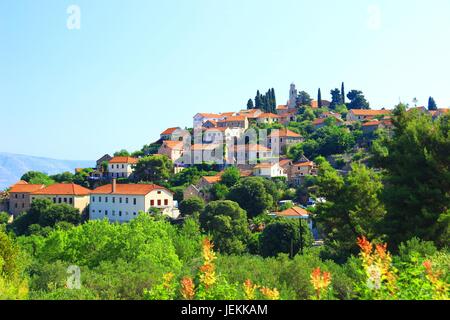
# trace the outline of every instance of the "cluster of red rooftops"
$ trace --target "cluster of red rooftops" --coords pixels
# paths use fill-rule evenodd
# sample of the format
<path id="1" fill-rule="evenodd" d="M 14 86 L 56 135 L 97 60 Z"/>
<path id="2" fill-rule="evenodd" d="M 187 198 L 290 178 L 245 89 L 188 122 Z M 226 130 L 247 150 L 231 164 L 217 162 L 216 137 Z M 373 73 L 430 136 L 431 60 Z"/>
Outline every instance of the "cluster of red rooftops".
<path id="1" fill-rule="evenodd" d="M 287 104 L 276 107 L 273 114 L 259 109 L 251 109 L 235 112 L 213 113 L 196 113 L 193 118 L 193 127 L 194 135 L 200 131 L 200 141 L 195 139 L 193 144 L 190 132 L 179 127 L 171 127 L 160 133 L 158 154 L 165 155 L 175 164 L 176 173 L 195 163 L 219 163 L 223 160 L 222 172 L 212 177 L 203 177 L 200 182 L 187 188 L 184 193 L 184 199 L 194 196 L 204 197 L 207 202 L 205 189 L 220 181 L 225 166 L 236 166 L 240 171 L 242 176 L 257 176 L 269 178 L 284 177 L 293 185 L 300 185 L 306 176 L 318 174 L 315 163 L 304 157 L 296 162 L 282 156 L 290 146 L 305 141 L 301 135 L 286 128 L 289 123 L 296 120 L 298 110 L 295 101 L 296 94 L 295 85 L 291 85 L 290 99 Z M 157 185 L 137 184 L 117 184 L 116 179 L 131 179 L 139 159 L 128 156 L 112 156 L 106 155 L 97 161 L 97 165 L 90 178 L 95 179 L 112 181 L 112 183 L 91 190 L 76 184 L 55 184 L 48 186 L 31 184 L 21 181 L 11 187 L 9 191 L 13 198 L 14 214 L 28 208 L 34 198 L 49 197 L 58 203 L 68 203 L 75 206 L 80 197 L 91 197 L 91 203 L 99 194 L 98 201 L 105 197 L 104 201 L 108 200 L 107 195 L 121 195 L 125 198 L 118 197 L 119 203 L 132 201 L 127 196 L 146 196 L 154 191 L 163 192 L 169 197 L 162 199 L 153 198 L 150 202 L 152 206 L 170 207 L 173 202 L 173 194 L 167 189 Z M 331 121 L 338 125 L 350 125 L 356 122 L 361 122 L 363 132 L 372 132 L 379 128 L 391 129 L 393 125 L 391 118 L 391 110 L 386 109 L 374 110 L 351 109 L 343 120 L 341 114 L 331 111 L 322 113 L 319 118 L 313 121 L 313 126 L 317 129 L 327 125 Z M 251 128 L 280 123 L 284 128 L 271 131 L 266 140 L 260 138 L 258 143 L 242 142 Z M 295 207 L 279 214 L 283 216 L 303 216 L 307 213 L 302 209 Z M 430 113 L 434 118 L 449 112 L 447 108 L 434 111 L 429 111 L 424 107 L 415 107 L 418 111 Z M 313 101 L 310 106 L 314 109 L 319 108 L 319 102 Z M 329 106 L 330 102 L 322 99 L 322 106 Z M 241 143 L 227 144 L 230 140 L 241 141 Z M 102 165 L 107 162 L 107 171 Z M 90 213 L 99 216 L 99 211 Z M 108 210 L 116 210 L 103 208 L 108 215 Z M 123 212 L 118 209 L 120 218 Z M 191 162 L 186 162 L 187 155 Z"/>

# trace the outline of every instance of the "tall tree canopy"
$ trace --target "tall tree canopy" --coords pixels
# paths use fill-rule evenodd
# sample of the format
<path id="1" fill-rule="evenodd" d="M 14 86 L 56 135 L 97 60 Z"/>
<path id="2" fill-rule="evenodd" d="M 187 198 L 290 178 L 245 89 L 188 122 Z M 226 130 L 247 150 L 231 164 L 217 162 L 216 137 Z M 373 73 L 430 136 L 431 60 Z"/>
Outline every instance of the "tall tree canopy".
<path id="1" fill-rule="evenodd" d="M 344 81 L 343 83 L 342 81 L 341 88 L 341 97 L 342 99 L 341 104 L 345 105 L 346 103 L 345 87 Z"/>
<path id="2" fill-rule="evenodd" d="M 228 201 L 214 201 L 209 203 L 201 214 L 199 220 L 202 228 L 207 232 L 211 234 L 217 249 L 223 253 L 234 254 L 240 254 L 246 252 L 246 245 L 250 235 L 247 223 L 247 217 L 245 212 L 236 202 Z"/>
<path id="3" fill-rule="evenodd" d="M 297 105 L 298 107 L 303 106 L 311 106 L 312 100 L 311 96 L 306 92 L 305 91 L 301 91 L 298 93 L 297 100 Z"/>
<path id="4" fill-rule="evenodd" d="M 381 176 L 377 174 L 363 165 L 353 165 L 351 170 L 347 177 L 342 177 L 336 170 L 332 168 L 328 162 L 322 160 L 320 166 L 317 182 L 318 191 L 317 195 L 325 198 L 327 202 L 318 204 L 315 218 L 318 225 L 319 229 L 323 235 L 330 254 L 333 258 L 344 258 L 348 256 L 352 253 L 357 253 L 356 239 L 360 236 L 365 236 L 371 239 L 380 239 L 381 237 L 378 230 L 386 212 L 383 205 L 380 200 L 383 189 L 383 185 L 381 181 Z"/>
<path id="5" fill-rule="evenodd" d="M 348 109 L 370 109 L 370 106 L 368 102 L 365 98 L 362 92 L 363 91 L 353 90 L 347 94 L 347 98 L 351 101 L 348 104 Z"/>
<path id="6" fill-rule="evenodd" d="M 385 225 L 386 231 L 393 245 L 398 245 L 403 241 L 416 237 L 425 240 L 430 240 L 441 246 L 450 245 L 450 116 L 443 116 L 433 121 L 430 115 L 419 112 L 415 110 L 407 112 L 405 105 L 400 105 L 395 108 L 393 120 L 395 134 L 392 138 L 382 137 L 385 141 L 377 146 L 375 156 L 376 164 L 386 170 L 386 186 L 384 196 L 388 212 Z"/>
<path id="7" fill-rule="evenodd" d="M 331 90 L 330 95 L 331 93 L 332 100 L 330 105 L 330 109 L 331 109 L 335 110 L 337 106 L 342 104 L 342 100 L 341 91 L 337 88 L 333 90 Z"/>
<path id="8" fill-rule="evenodd" d="M 165 184 L 170 177 L 173 171 L 173 163 L 167 156 L 163 155 L 152 155 L 139 159 L 139 162 L 135 166 L 134 176 L 136 181 L 149 182 L 157 184 Z"/>
<path id="9" fill-rule="evenodd" d="M 438 109 L 437 105 L 433 97 L 429 97 L 428 104 L 428 110 L 430 111 L 434 111 Z"/>

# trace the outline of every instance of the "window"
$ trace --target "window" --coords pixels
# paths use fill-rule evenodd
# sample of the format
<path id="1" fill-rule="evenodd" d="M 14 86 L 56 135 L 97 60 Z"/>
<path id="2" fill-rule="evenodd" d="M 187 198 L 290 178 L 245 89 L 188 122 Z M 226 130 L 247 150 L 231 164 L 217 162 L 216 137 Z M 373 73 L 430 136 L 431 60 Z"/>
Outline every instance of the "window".
<path id="1" fill-rule="evenodd" d="M 109 215 L 108 214 L 108 212 L 109 211 L 105 210 L 105 216 Z"/>
<path id="2" fill-rule="evenodd" d="M 69 203 L 72 204 L 73 204 L 73 199 L 71 198 L 69 198 Z"/>
<path id="3" fill-rule="evenodd" d="M 95 202 L 95 197 L 93 196 L 92 198 L 92 202 Z"/>
<path id="4" fill-rule="evenodd" d="M 25 197 L 25 194 L 22 194 L 22 199 L 26 198 Z"/>
<path id="5" fill-rule="evenodd" d="M 64 198 L 64 203 L 67 203 L 67 198 Z"/>
<path id="6" fill-rule="evenodd" d="M 23 204 L 22 202 L 22 208 L 26 207 L 25 206 L 24 202 Z"/>
<path id="7" fill-rule="evenodd" d="M 125 200 L 126 204 L 130 203 L 129 202 L 129 199 L 127 197 Z"/>
<path id="8" fill-rule="evenodd" d="M 122 211 L 119 211 L 119 216 L 122 216 Z"/>
<path id="9" fill-rule="evenodd" d="M 124 169 L 124 164 L 122 164 L 122 169 Z"/>
<path id="10" fill-rule="evenodd" d="M 157 194 L 161 194 L 161 191 L 157 191 Z"/>
<path id="11" fill-rule="evenodd" d="M 108 197 L 105 196 L 105 201 L 107 204 L 108 201 Z"/>
<path id="12" fill-rule="evenodd" d="M 92 213 L 95 213 L 95 210 L 92 210 Z"/>
<path id="13" fill-rule="evenodd" d="M 161 200 L 157 200 L 157 205 L 160 206 L 161 206 Z"/>
<path id="14" fill-rule="evenodd" d="M 168 206 L 168 199 L 165 199 L 164 201 L 164 205 L 167 206 Z"/>
<path id="15" fill-rule="evenodd" d="M 17 199 L 18 198 L 18 194 L 15 194 L 15 198 Z"/>
<path id="16" fill-rule="evenodd" d="M 58 203 L 61 203 L 62 202 L 62 198 L 59 198 L 58 201 Z"/>
<path id="17" fill-rule="evenodd" d="M 154 200 L 151 200 L 150 203 L 151 206 L 154 206 Z"/>
<path id="18" fill-rule="evenodd" d="M 53 203 L 56 203 L 57 201 L 57 199 L 55 198 L 53 198 Z"/>
<path id="19" fill-rule="evenodd" d="M 101 198 L 102 199 L 100 195 L 98 200 L 100 201 L 98 202 L 101 202 Z"/>
<path id="20" fill-rule="evenodd" d="M 16 202 L 15 204 L 15 208 L 18 208 L 18 204 Z"/>
<path id="21" fill-rule="evenodd" d="M 115 197 L 112 197 L 112 202 L 115 203 Z"/>
<path id="22" fill-rule="evenodd" d="M 135 212 L 133 212 L 133 215 L 136 216 L 138 214 Z"/>
<path id="23" fill-rule="evenodd" d="M 136 205 L 137 201 L 137 199 L 135 197 L 133 200 L 133 204 Z"/>
<path id="24" fill-rule="evenodd" d="M 119 203 L 122 203 L 122 197 L 119 197 Z"/>

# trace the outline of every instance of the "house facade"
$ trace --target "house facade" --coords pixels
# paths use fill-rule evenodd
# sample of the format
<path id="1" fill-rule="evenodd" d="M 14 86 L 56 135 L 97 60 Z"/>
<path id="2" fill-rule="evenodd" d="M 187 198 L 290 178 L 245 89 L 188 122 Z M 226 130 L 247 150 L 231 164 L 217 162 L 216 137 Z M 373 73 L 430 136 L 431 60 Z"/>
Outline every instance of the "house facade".
<path id="1" fill-rule="evenodd" d="M 384 110 L 386 109 L 378 110 L 354 109 L 352 109 L 348 112 L 347 117 L 347 121 L 354 122 L 354 121 L 358 121 L 371 120 L 377 117 L 387 116 L 391 114 L 391 110 Z"/>
<path id="2" fill-rule="evenodd" d="M 34 200 L 41 199 L 47 199 L 51 200 L 54 204 L 66 204 L 78 209 L 81 214 L 85 212 L 89 206 L 91 190 L 88 189 L 73 183 L 64 184 L 63 182 L 58 184 L 54 184 L 44 188 L 38 190 L 30 194 L 31 200 L 31 204 Z"/>
<path id="3" fill-rule="evenodd" d="M 286 129 L 282 129 L 280 130 L 273 130 L 271 134 L 270 134 L 268 138 L 268 142 L 269 148 L 271 148 L 274 154 L 285 154 L 289 146 L 297 144 L 303 142 L 304 138 L 300 135 L 290 130 Z"/>
<path id="4" fill-rule="evenodd" d="M 133 172 L 133 166 L 138 163 L 138 159 L 131 157 L 122 157 L 118 156 L 120 157 L 115 157 L 110 160 L 108 164 L 108 174 L 110 178 L 129 178 Z"/>
<path id="5" fill-rule="evenodd" d="M 242 115 L 238 116 L 232 116 L 228 117 L 225 119 L 217 122 L 217 127 L 222 128 L 240 128 L 246 130 L 249 126 L 249 122 L 247 117 Z"/>
<path id="6" fill-rule="evenodd" d="M 97 188 L 91 192 L 90 199 L 90 205 L 89 216 L 91 220 L 101 220 L 106 219 L 112 222 L 127 222 L 137 217 L 140 212 L 149 212 L 151 208 L 161 209 L 162 213 L 173 217 L 177 214 L 174 208 L 173 193 L 163 187 L 157 185 L 137 184 L 117 184 L 115 178 L 112 183 Z"/>
<path id="7" fill-rule="evenodd" d="M 287 174 L 283 168 L 282 168 L 278 162 L 274 162 L 276 163 L 265 163 L 257 164 L 253 169 L 253 175 L 256 176 L 268 178 L 283 177 L 288 178 Z"/>
<path id="8" fill-rule="evenodd" d="M 11 187 L 9 193 L 9 213 L 14 216 L 18 216 L 20 214 L 29 210 L 31 206 L 31 194 L 46 187 L 45 185 L 39 184 L 29 184 L 25 182 L 19 182 Z"/>
<path id="9" fill-rule="evenodd" d="M 158 151 L 158 154 L 167 156 L 172 162 L 175 162 L 183 156 L 184 144 L 182 141 L 177 141 L 167 140 L 162 142 L 162 144 Z"/>

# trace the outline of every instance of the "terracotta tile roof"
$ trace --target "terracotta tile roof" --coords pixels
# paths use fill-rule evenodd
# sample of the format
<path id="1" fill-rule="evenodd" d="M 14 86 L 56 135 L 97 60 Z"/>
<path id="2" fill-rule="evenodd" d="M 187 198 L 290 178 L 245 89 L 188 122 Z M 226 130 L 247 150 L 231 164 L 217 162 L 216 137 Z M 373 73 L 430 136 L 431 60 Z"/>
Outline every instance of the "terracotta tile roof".
<path id="1" fill-rule="evenodd" d="M 37 184 L 19 184 L 19 183 L 12 186 L 9 192 L 12 193 L 32 193 L 41 189 L 45 188 L 45 185 Z"/>
<path id="2" fill-rule="evenodd" d="M 253 175 L 253 174 L 252 170 L 240 170 L 240 173 L 241 177 L 248 177 Z"/>
<path id="3" fill-rule="evenodd" d="M 209 150 L 213 150 L 219 147 L 221 145 L 217 144 L 195 144 L 191 146 L 191 150 L 194 151 L 198 151 L 203 150 L 201 151 Z"/>
<path id="4" fill-rule="evenodd" d="M 255 164 L 254 169 L 271 168 L 276 165 L 273 163 L 261 163 L 256 165 Z"/>
<path id="5" fill-rule="evenodd" d="M 382 123 L 381 122 L 377 120 L 373 121 L 370 121 L 363 124 L 362 123 L 362 127 L 365 127 L 378 126 Z"/>
<path id="6" fill-rule="evenodd" d="M 256 117 L 259 118 L 278 118 L 281 116 L 271 113 L 263 113 L 258 116 Z"/>
<path id="7" fill-rule="evenodd" d="M 239 113 L 239 114 L 252 115 L 259 112 L 263 112 L 259 109 L 248 109 L 244 110 L 241 110 Z"/>
<path id="8" fill-rule="evenodd" d="M 306 210 L 300 207 L 297 206 L 283 211 L 281 212 L 276 212 L 277 217 L 278 216 L 285 217 L 305 217 L 309 216 L 309 212 Z"/>
<path id="9" fill-rule="evenodd" d="M 306 162 L 296 163 L 292 165 L 295 167 L 314 167 L 314 162 L 310 161 Z"/>
<path id="10" fill-rule="evenodd" d="M 227 122 L 244 121 L 248 118 L 247 117 L 242 115 L 240 116 L 230 116 L 223 120 L 219 121 L 220 122 L 222 123 Z"/>
<path id="11" fill-rule="evenodd" d="M 151 184 L 116 184 L 116 190 L 113 194 L 112 187 L 112 183 L 107 185 L 101 186 L 92 191 L 91 194 L 108 194 L 131 195 L 146 195 L 151 192 L 155 190 L 161 190 L 170 191 L 163 187 L 157 185 Z"/>
<path id="12" fill-rule="evenodd" d="M 221 175 L 218 175 L 214 176 L 204 176 L 202 177 L 207 183 L 212 184 L 219 183 L 221 180 Z"/>
<path id="13" fill-rule="evenodd" d="M 223 117 L 231 117 L 236 115 L 236 113 L 234 112 L 226 112 L 219 114 Z"/>
<path id="14" fill-rule="evenodd" d="M 271 137 L 276 137 L 274 136 L 281 137 L 288 137 L 297 138 L 301 138 L 301 135 L 298 134 L 286 128 L 278 130 L 278 134 L 276 136 L 276 130 L 272 131 L 272 133 L 268 136 Z"/>
<path id="15" fill-rule="evenodd" d="M 28 184 L 28 182 L 23 180 L 18 181 L 15 185 L 21 185 Z"/>
<path id="16" fill-rule="evenodd" d="M 276 110 L 287 110 L 288 108 L 288 106 L 286 105 L 280 105 L 276 107 Z"/>
<path id="17" fill-rule="evenodd" d="M 163 144 L 166 148 L 171 149 L 175 149 L 179 150 L 183 149 L 183 147 L 184 145 L 182 141 L 176 141 L 166 140 L 168 141 L 164 141 Z"/>
<path id="18" fill-rule="evenodd" d="M 131 157 L 124 157 L 120 156 L 118 157 L 114 157 L 108 162 L 112 164 L 121 163 L 136 164 L 138 163 L 138 159 Z"/>
<path id="19" fill-rule="evenodd" d="M 356 116 L 373 116 L 371 117 L 382 115 L 391 114 L 392 111 L 390 110 L 384 109 L 386 110 L 375 110 L 357 109 L 351 109 L 349 112 L 354 114 Z"/>
<path id="20" fill-rule="evenodd" d="M 42 189 L 33 192 L 33 195 L 67 195 L 82 196 L 89 195 L 92 191 L 88 189 L 76 184 L 72 183 L 68 184 L 64 184 L 60 183 L 61 184 L 54 184 Z"/>
<path id="21" fill-rule="evenodd" d="M 290 159 L 283 159 L 279 161 L 280 166 L 283 167 L 284 167 L 292 163 L 292 160 Z"/>
<path id="22" fill-rule="evenodd" d="M 314 120 L 312 124 L 316 126 L 317 125 L 319 125 L 325 123 L 326 119 L 327 118 L 318 118 Z"/>
<path id="23" fill-rule="evenodd" d="M 169 128 L 162 132 L 160 135 L 168 135 L 172 134 L 176 131 L 182 129 L 178 127 L 172 127 L 174 128 Z"/>
<path id="24" fill-rule="evenodd" d="M 196 115 L 199 115 L 203 117 L 204 118 L 215 119 L 222 118 L 223 116 L 219 114 L 209 113 L 199 113 Z"/>

